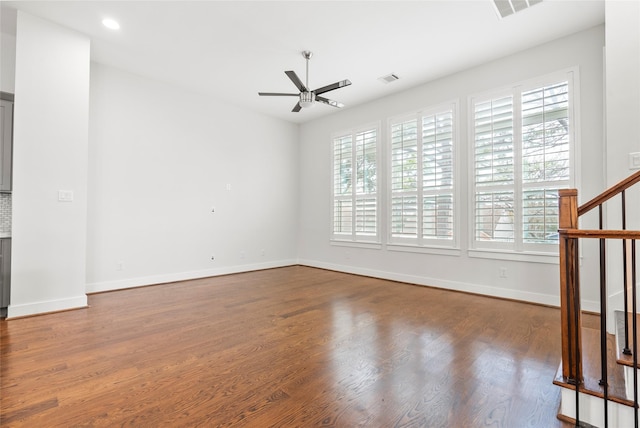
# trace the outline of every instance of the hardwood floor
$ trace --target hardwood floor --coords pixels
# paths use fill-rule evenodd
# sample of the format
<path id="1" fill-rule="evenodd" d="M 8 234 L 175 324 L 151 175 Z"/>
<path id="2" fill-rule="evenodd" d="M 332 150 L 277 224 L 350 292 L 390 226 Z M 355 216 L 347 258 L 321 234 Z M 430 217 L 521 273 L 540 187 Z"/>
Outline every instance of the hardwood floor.
<path id="1" fill-rule="evenodd" d="M 80 427 L 125 426 L 148 427 L 272 427 L 569 427 L 556 419 L 561 389 L 551 384 L 560 360 L 560 310 L 298 266 L 90 295 L 91 308 L 1 322 L 0 423 L 2 427 Z"/>

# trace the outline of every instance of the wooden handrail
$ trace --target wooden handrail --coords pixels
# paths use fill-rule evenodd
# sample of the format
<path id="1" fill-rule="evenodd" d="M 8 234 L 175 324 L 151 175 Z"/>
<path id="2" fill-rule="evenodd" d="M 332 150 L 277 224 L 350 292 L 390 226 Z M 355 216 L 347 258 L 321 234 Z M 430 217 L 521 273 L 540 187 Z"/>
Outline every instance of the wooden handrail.
<path id="1" fill-rule="evenodd" d="M 572 238 L 584 238 L 607 239 L 640 239 L 640 231 L 630 230 L 594 230 L 572 229 L 559 229 L 558 231 L 561 237 Z"/>
<path id="2" fill-rule="evenodd" d="M 637 183 L 640 182 L 640 170 L 626 178 L 591 200 L 578 207 L 578 216 L 581 216 L 596 207 L 602 204 L 611 198 Z"/>

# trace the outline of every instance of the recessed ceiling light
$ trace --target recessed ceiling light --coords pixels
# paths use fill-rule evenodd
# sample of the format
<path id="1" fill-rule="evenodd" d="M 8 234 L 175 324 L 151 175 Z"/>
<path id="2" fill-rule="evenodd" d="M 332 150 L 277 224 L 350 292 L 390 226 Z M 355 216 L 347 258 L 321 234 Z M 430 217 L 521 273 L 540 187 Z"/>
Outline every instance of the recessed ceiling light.
<path id="1" fill-rule="evenodd" d="M 120 29 L 120 26 L 118 22 L 114 20 L 109 18 L 106 18 L 102 20 L 102 24 L 106 27 L 113 30 L 117 30 Z"/>

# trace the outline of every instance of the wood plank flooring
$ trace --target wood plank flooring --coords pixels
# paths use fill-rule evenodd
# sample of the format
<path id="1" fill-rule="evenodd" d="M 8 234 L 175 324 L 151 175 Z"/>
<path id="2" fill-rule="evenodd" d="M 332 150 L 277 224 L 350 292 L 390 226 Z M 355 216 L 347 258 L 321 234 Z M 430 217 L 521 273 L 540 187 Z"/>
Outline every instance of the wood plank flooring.
<path id="1" fill-rule="evenodd" d="M 560 310 L 299 266 L 90 295 L 87 309 L 0 322 L 0 425 L 4 427 L 358 427 L 569 427 L 556 418 L 561 388 L 551 384 L 560 360 Z"/>

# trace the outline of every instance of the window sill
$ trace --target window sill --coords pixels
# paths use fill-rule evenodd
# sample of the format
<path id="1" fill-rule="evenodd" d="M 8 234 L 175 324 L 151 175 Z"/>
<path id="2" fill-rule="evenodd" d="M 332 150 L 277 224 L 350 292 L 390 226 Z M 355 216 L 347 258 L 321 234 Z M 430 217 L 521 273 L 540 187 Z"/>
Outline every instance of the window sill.
<path id="1" fill-rule="evenodd" d="M 395 244 L 390 244 L 386 247 L 389 251 L 418 253 L 433 254 L 455 256 L 461 256 L 461 250 L 457 248 L 446 247 L 424 246 L 411 245 Z"/>
<path id="2" fill-rule="evenodd" d="M 329 244 L 333 246 L 348 247 L 374 249 L 378 250 L 382 248 L 381 244 L 377 242 L 367 242 L 357 241 L 335 240 L 331 240 Z"/>
<path id="3" fill-rule="evenodd" d="M 468 256 L 475 258 L 493 259 L 504 260 L 519 261 L 535 263 L 554 264 L 559 264 L 559 258 L 558 254 L 554 253 L 528 252 L 518 252 L 503 250 L 473 249 L 468 251 Z"/>

